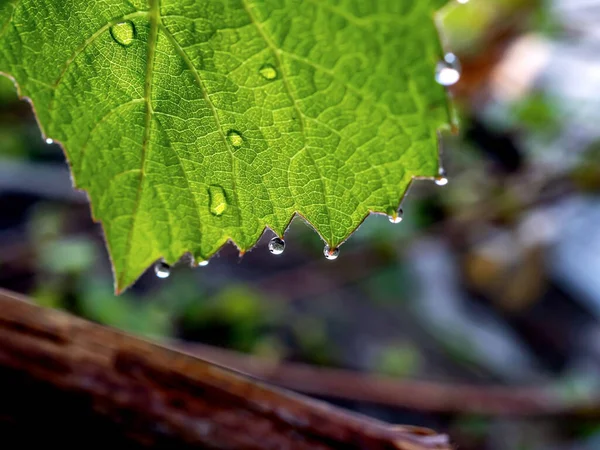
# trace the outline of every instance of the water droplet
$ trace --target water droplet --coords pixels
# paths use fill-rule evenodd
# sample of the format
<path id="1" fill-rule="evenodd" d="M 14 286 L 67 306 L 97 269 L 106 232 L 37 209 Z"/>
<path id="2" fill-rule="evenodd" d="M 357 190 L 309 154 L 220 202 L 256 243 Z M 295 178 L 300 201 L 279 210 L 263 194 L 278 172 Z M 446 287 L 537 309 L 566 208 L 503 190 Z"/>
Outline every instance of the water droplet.
<path id="1" fill-rule="evenodd" d="M 264 78 L 271 81 L 277 78 L 277 71 L 272 64 L 264 64 L 259 70 L 260 75 Z"/>
<path id="2" fill-rule="evenodd" d="M 203 261 L 199 261 L 198 264 L 199 267 L 205 267 L 209 265 L 209 260 L 201 260 Z"/>
<path id="3" fill-rule="evenodd" d="M 224 213 L 227 208 L 227 201 L 225 193 L 222 187 L 217 185 L 212 185 L 208 188 L 210 200 L 210 212 L 216 216 L 220 216 Z"/>
<path id="4" fill-rule="evenodd" d="M 116 24 L 111 27 L 110 30 L 111 35 L 115 41 L 121 45 L 128 47 L 133 43 L 135 38 L 136 32 L 133 22 L 129 21 L 125 21 Z"/>
<path id="5" fill-rule="evenodd" d="M 389 221 L 393 224 L 398 224 L 402 222 L 403 218 L 403 212 L 402 208 L 400 208 L 396 210 L 394 208 L 390 208 L 387 212 L 388 213 Z"/>
<path id="6" fill-rule="evenodd" d="M 325 257 L 329 260 L 336 260 L 338 257 L 340 252 L 338 248 L 331 249 L 327 244 L 324 248 L 324 253 Z"/>
<path id="7" fill-rule="evenodd" d="M 155 273 L 158 278 L 164 279 L 169 277 L 171 272 L 171 267 L 166 263 L 162 261 L 155 264 L 154 269 Z"/>
<path id="8" fill-rule="evenodd" d="M 444 171 L 443 169 L 439 171 L 439 175 L 435 178 L 435 183 L 439 186 L 443 186 L 447 185 L 449 181 L 446 174 L 445 169 Z"/>
<path id="9" fill-rule="evenodd" d="M 244 141 L 242 135 L 238 132 L 234 130 L 230 130 L 227 136 L 230 143 L 234 148 L 239 148 L 243 145 Z"/>
<path id="10" fill-rule="evenodd" d="M 275 238 L 272 238 L 268 245 L 269 251 L 274 255 L 280 255 L 284 252 L 285 248 L 285 241 L 282 239 L 278 237 L 273 237 Z"/>
<path id="11" fill-rule="evenodd" d="M 460 80 L 461 74 L 461 66 L 459 61 L 455 54 L 451 53 L 447 53 L 442 61 L 438 62 L 436 69 L 435 78 L 438 83 L 443 86 L 451 86 L 455 84 Z"/>
<path id="12" fill-rule="evenodd" d="M 54 142 L 54 140 L 50 138 L 46 138 L 45 142 L 47 143 L 45 144 L 52 145 Z"/>

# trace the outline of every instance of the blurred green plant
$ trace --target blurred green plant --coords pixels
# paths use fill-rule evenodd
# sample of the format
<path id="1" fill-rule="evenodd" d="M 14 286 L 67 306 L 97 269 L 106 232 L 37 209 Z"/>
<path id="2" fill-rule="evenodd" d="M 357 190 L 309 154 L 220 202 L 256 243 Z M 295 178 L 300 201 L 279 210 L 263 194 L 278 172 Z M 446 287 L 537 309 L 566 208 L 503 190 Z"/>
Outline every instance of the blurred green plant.
<path id="1" fill-rule="evenodd" d="M 521 128 L 526 127 L 534 132 L 547 132 L 558 133 L 561 127 L 560 109 L 555 101 L 548 94 L 539 91 L 535 91 L 514 103 L 511 108 L 512 112 L 511 116 L 514 118 L 514 123 L 519 125 Z"/>
<path id="2" fill-rule="evenodd" d="M 115 297 L 110 287 L 102 280 L 91 278 L 85 281 L 84 295 L 79 296 L 79 306 L 84 316 L 91 320 L 142 336 L 156 338 L 163 338 L 172 336 L 174 332 L 172 318 L 169 311 L 162 308 L 160 302 L 152 301 L 138 302 L 130 293 L 121 298 Z"/>
<path id="3" fill-rule="evenodd" d="M 334 355 L 336 354 L 328 333 L 325 321 L 316 317 L 301 314 L 293 317 L 292 330 L 294 340 L 293 344 L 297 349 L 296 358 L 306 362 L 321 366 L 335 365 Z"/>
<path id="4" fill-rule="evenodd" d="M 229 348 L 244 352 L 251 352 L 257 348 L 265 352 L 265 347 L 269 342 L 264 340 L 272 333 L 278 324 L 281 317 L 279 309 L 274 303 L 269 303 L 260 295 L 247 286 L 243 285 L 236 285 L 226 287 L 214 295 L 188 304 L 183 313 L 180 323 L 181 332 L 183 337 Z"/>
<path id="5" fill-rule="evenodd" d="M 59 274 L 78 273 L 91 267 L 98 257 L 96 246 L 88 237 L 64 237 L 39 245 L 38 263 L 42 271 Z"/>
<path id="6" fill-rule="evenodd" d="M 400 343 L 390 345 L 384 348 L 380 353 L 375 364 L 375 371 L 385 375 L 402 378 L 413 376 L 419 373 L 422 366 L 422 356 L 418 348 L 408 343 Z"/>

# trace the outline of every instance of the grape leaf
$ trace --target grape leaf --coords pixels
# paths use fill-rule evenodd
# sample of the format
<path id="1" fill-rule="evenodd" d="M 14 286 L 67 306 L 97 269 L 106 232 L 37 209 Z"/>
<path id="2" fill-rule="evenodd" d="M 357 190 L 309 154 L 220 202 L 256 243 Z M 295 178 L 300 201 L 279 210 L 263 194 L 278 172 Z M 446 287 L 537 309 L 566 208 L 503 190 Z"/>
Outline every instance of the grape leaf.
<path id="1" fill-rule="evenodd" d="M 413 177 L 436 177 L 439 167 L 436 133 L 450 122 L 445 90 L 434 82 L 434 69 L 442 54 L 433 14 L 448 0 L 102 0 L 6 0 L 0 7 L 0 71 L 16 80 L 22 96 L 31 99 L 43 134 L 62 144 L 71 168 L 75 186 L 88 192 L 94 218 L 103 225 L 119 291 L 132 284 L 149 265 L 161 258 L 172 264 L 188 251 L 198 260 L 206 260 L 230 240 L 243 252 L 251 248 L 267 227 L 282 236 L 295 213 L 307 220 L 333 250 L 346 240 L 370 212 L 393 214 Z"/>

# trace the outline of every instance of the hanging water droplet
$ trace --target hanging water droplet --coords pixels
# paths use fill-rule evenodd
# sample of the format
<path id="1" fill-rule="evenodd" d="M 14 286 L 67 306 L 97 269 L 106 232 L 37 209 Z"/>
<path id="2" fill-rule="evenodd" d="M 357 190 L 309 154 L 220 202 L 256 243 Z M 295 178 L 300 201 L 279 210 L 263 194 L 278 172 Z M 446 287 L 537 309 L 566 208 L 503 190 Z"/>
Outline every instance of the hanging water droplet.
<path id="1" fill-rule="evenodd" d="M 460 80 L 461 74 L 461 65 L 456 55 L 452 53 L 447 53 L 442 61 L 438 62 L 436 69 L 435 78 L 438 83 L 443 86 L 451 86 L 455 84 Z"/>
<path id="2" fill-rule="evenodd" d="M 339 254 L 340 253 L 339 248 L 335 248 L 331 249 L 327 244 L 324 248 L 324 253 L 325 257 L 329 260 L 335 260 L 338 258 Z"/>
<path id="3" fill-rule="evenodd" d="M 393 224 L 398 224 L 402 222 L 403 218 L 403 212 L 402 208 L 400 208 L 396 210 L 393 208 L 389 208 L 387 212 L 388 214 L 389 221 Z"/>
<path id="4" fill-rule="evenodd" d="M 259 70 L 260 75 L 264 78 L 271 81 L 277 78 L 277 71 L 272 64 L 264 64 Z"/>
<path id="5" fill-rule="evenodd" d="M 54 140 L 50 138 L 46 138 L 45 142 L 47 143 L 45 144 L 52 145 L 54 142 Z"/>
<path id="6" fill-rule="evenodd" d="M 435 179 L 435 183 L 439 186 L 443 186 L 447 185 L 449 181 L 446 174 L 445 170 L 441 169 L 439 172 L 439 174 Z"/>
<path id="7" fill-rule="evenodd" d="M 128 47 L 133 43 L 135 38 L 136 32 L 133 22 L 129 21 L 125 21 L 116 24 L 111 27 L 110 30 L 111 35 L 115 41 L 121 45 Z"/>
<path id="8" fill-rule="evenodd" d="M 155 264 L 154 269 L 155 273 L 158 278 L 164 279 L 169 277 L 171 272 L 171 267 L 166 263 L 162 261 Z"/>
<path id="9" fill-rule="evenodd" d="M 271 254 L 276 255 L 280 255 L 284 252 L 285 248 L 285 241 L 282 239 L 278 237 L 273 237 L 275 238 L 272 238 L 268 245 L 269 250 Z"/>
<path id="10" fill-rule="evenodd" d="M 242 135 L 238 132 L 234 130 L 230 130 L 227 136 L 230 143 L 234 148 L 239 148 L 243 145 L 244 141 Z"/>
<path id="11" fill-rule="evenodd" d="M 208 191 L 209 191 L 210 205 L 210 212 L 216 216 L 220 216 L 224 213 L 227 208 L 227 199 L 224 191 L 222 187 L 217 185 L 210 185 Z"/>
<path id="12" fill-rule="evenodd" d="M 201 260 L 203 261 L 199 261 L 198 264 L 199 267 L 205 267 L 209 265 L 209 260 Z"/>

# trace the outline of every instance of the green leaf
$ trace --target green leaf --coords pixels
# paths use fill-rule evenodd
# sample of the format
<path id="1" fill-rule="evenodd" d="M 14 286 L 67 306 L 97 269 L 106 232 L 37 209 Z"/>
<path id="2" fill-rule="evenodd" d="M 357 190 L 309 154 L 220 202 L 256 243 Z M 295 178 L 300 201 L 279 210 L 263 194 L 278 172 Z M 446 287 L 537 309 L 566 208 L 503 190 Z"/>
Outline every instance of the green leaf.
<path id="1" fill-rule="evenodd" d="M 332 249 L 344 242 L 370 212 L 387 213 L 396 209 L 413 177 L 435 177 L 438 172 L 437 130 L 447 126 L 449 116 L 445 91 L 434 82 L 434 68 L 442 53 L 433 15 L 447 0 L 103 0 L 6 0 L 0 7 L 0 71 L 11 76 L 20 87 L 20 95 L 32 99 L 43 134 L 62 144 L 71 166 L 75 185 L 89 193 L 94 218 L 102 222 L 115 271 L 117 291 L 129 286 L 152 263 L 161 257 L 173 264 L 186 252 L 205 260 L 231 239 L 243 253 L 251 248 L 267 226 L 282 236 L 295 212 L 307 219 Z"/>

